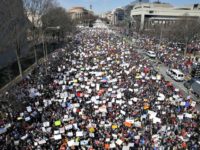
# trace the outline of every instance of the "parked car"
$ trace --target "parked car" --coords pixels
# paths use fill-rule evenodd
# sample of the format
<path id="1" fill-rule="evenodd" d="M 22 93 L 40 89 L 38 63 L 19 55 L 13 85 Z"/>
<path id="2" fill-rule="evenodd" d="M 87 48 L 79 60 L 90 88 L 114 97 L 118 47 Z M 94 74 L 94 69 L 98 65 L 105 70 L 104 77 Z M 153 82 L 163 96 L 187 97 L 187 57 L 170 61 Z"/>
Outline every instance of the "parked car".
<path id="1" fill-rule="evenodd" d="M 147 51 L 146 54 L 148 56 L 151 58 L 156 58 L 156 53 L 152 51 Z"/>
<path id="2" fill-rule="evenodd" d="M 178 81 L 184 81 L 184 75 L 180 70 L 176 69 L 168 69 L 166 72 L 166 74 L 170 76 L 173 80 Z"/>

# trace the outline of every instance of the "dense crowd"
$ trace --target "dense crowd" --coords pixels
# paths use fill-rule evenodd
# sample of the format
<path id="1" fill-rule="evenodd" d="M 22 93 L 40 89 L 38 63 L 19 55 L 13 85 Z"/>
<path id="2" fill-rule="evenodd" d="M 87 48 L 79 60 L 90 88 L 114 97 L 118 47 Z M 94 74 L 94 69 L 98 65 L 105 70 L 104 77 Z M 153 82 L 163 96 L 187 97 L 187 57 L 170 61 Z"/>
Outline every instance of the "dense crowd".
<path id="1" fill-rule="evenodd" d="M 125 150 L 134 149 L 152 149 L 156 150 L 173 149 L 189 149 L 196 150 L 200 149 L 200 137 L 199 132 L 200 114 L 196 107 L 196 103 L 189 97 L 181 97 L 179 90 L 175 88 L 163 78 L 163 76 L 154 71 L 152 62 L 144 58 L 134 50 L 132 46 L 120 37 L 107 29 L 98 29 L 83 30 L 74 37 L 73 46 L 68 47 L 59 50 L 50 56 L 47 66 L 47 76 L 44 65 L 40 65 L 30 74 L 10 90 L 5 93 L 5 97 L 11 94 L 18 103 L 24 103 L 24 107 L 18 110 L 14 109 L 10 111 L 5 110 L 4 116 L 1 121 L 0 136 L 0 149 L 10 149 L 23 150 L 40 149 L 44 150 L 55 149 L 65 150 L 74 149 L 121 149 Z"/>
<path id="2" fill-rule="evenodd" d="M 158 39 L 147 37 L 141 37 L 138 41 L 138 46 L 148 51 L 149 50 L 156 52 L 157 56 L 157 58 L 167 66 L 170 68 L 178 69 L 188 76 L 190 76 L 192 69 L 198 62 L 198 56 L 197 58 L 192 54 L 196 54 L 200 52 L 200 45 L 199 41 L 189 43 L 187 47 L 187 53 L 186 57 L 183 57 L 184 53 L 185 46 L 182 44 L 174 42 L 169 42 L 165 40 L 164 39 L 161 43 Z"/>

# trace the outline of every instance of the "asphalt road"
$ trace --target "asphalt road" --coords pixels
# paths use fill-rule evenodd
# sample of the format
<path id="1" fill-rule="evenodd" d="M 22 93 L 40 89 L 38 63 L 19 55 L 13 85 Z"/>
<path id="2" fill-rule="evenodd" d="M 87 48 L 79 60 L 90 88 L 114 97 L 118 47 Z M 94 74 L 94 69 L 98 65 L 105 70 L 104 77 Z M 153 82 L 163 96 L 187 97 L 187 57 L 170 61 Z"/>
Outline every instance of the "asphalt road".
<path id="1" fill-rule="evenodd" d="M 159 70 L 158 70 L 160 74 L 162 74 L 166 80 L 171 82 L 174 86 L 174 87 L 179 89 L 179 90 L 183 92 L 184 96 L 187 97 L 189 92 L 188 89 L 185 88 L 183 84 L 185 82 L 177 82 L 175 81 L 170 77 L 166 74 L 166 72 L 168 68 L 169 67 L 167 67 L 163 64 L 162 63 L 159 67 Z M 144 50 L 140 49 L 136 49 L 138 53 L 139 53 L 144 56 L 144 58 L 157 62 L 158 62 L 160 61 L 156 59 L 154 60 L 152 59 L 147 56 L 146 55 Z M 200 102 L 200 99 L 199 99 L 195 96 L 192 94 L 190 95 L 194 101 L 196 101 Z"/>

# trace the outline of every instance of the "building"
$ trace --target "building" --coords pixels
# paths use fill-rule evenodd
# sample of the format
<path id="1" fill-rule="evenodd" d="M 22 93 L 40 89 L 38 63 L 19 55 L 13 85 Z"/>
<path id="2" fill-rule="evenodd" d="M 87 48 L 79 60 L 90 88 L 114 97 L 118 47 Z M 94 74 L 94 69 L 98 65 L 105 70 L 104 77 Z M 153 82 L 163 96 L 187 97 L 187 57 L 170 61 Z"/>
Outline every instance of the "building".
<path id="1" fill-rule="evenodd" d="M 125 16 L 124 9 L 122 8 L 117 8 L 113 10 L 111 14 L 111 24 L 114 25 L 119 25 L 123 23 L 124 22 Z"/>
<path id="2" fill-rule="evenodd" d="M 107 19 L 109 23 L 109 25 L 112 21 L 112 13 L 113 12 L 109 11 L 105 13 L 100 17 Z"/>
<path id="3" fill-rule="evenodd" d="M 196 18 L 200 17 L 200 4 L 195 4 L 190 6 L 184 7 L 174 7 L 171 5 L 167 3 L 153 2 L 155 3 L 139 3 L 135 4 L 132 10 L 130 15 L 134 22 L 140 22 L 140 30 L 146 29 L 150 28 L 156 24 L 161 24 L 165 26 L 166 26 L 175 22 L 175 21 L 180 19 L 184 17 L 184 16 L 188 16 L 193 18 L 197 17 Z"/>
<path id="4" fill-rule="evenodd" d="M 103 14 L 102 15 L 101 17 L 103 18 L 107 18 L 105 19 L 109 20 L 110 23 L 114 25 L 118 25 L 126 22 L 127 20 L 130 24 L 131 21 L 130 16 L 131 11 L 135 4 L 139 3 L 140 2 L 146 2 L 146 3 L 150 1 L 148 0 L 136 0 L 131 3 L 123 7 L 114 9 L 113 11 L 110 11 Z"/>
<path id="5" fill-rule="evenodd" d="M 68 12 L 73 20 L 79 20 L 84 18 L 90 15 L 93 15 L 93 12 L 84 8 L 85 7 L 74 7 L 72 8 L 68 11 Z"/>

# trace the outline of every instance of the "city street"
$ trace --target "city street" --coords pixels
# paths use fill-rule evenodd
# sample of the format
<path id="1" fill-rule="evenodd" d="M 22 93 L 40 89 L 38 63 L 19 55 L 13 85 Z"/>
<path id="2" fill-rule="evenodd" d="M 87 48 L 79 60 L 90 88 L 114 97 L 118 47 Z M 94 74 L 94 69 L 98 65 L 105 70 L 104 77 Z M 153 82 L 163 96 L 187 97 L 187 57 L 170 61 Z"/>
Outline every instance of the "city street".
<path id="1" fill-rule="evenodd" d="M 158 70 L 160 74 L 162 74 L 165 78 L 166 80 L 172 82 L 170 83 L 174 83 L 172 84 L 181 91 L 183 92 L 184 96 L 187 96 L 189 93 L 188 89 L 185 88 L 183 84 L 185 82 L 177 82 L 167 75 L 166 72 L 168 68 L 163 64 L 159 65 L 159 70 Z M 158 63 L 160 61 L 156 59 L 152 59 L 147 56 L 145 51 L 142 49 L 136 49 L 138 53 L 139 53 L 145 58 L 153 61 L 154 63 L 154 61 Z M 199 99 L 195 96 L 192 94 L 191 95 L 192 99 L 196 101 L 200 102 L 200 99 Z M 133 47 L 135 43 L 130 42 L 133 44 Z M 200 106 L 199 107 L 200 109 Z"/>
<path id="2" fill-rule="evenodd" d="M 0 79 L 1 83 L 6 84 L 0 91 L 0 150 L 200 150 L 200 99 L 196 97 L 200 89 L 200 59 L 197 54 L 200 53 L 200 12 L 200 4 L 193 4 L 188 7 L 176 7 L 167 2 L 143 0 L 136 0 L 132 2 L 118 0 L 102 1 L 91 1 L 35 0 L 7 0 L 0 4 L 2 21 L 1 36 L 4 40 L 0 42 L 0 49 L 6 49 L 8 44 L 17 49 L 13 51 L 0 51 L 0 69 L 4 70 Z M 12 80 L 11 71 L 19 72 L 19 76 Z M 23 39 L 31 40 L 24 49 Z M 8 67 L 4 67 L 8 62 L 17 61 Z M 189 91 L 183 86 L 190 87 Z M 192 78 L 186 82 L 187 78 Z"/>
<path id="3" fill-rule="evenodd" d="M 153 72 L 154 67 L 157 67 L 158 61 L 149 59 L 142 50 L 137 50 L 132 47 L 132 43 L 127 43 L 123 37 L 109 29 L 102 21 L 97 20 L 93 28 L 84 27 L 75 35 L 74 40 L 78 44 L 71 44 L 71 52 L 67 47 L 51 54 L 51 59 L 48 59 L 47 71 L 48 75 L 45 75 L 45 66 L 40 66 L 35 72 L 28 75 L 17 88 L 11 89 L 8 93 L 12 93 L 16 98 L 17 101 L 25 100 L 26 106 L 17 113 L 9 128 L 4 127 L 1 132 L 4 135 L 11 136 L 14 129 L 16 133 L 16 139 L 21 143 L 16 145 L 21 147 L 27 144 L 33 148 L 47 148 L 47 149 L 63 147 L 76 147 L 80 149 L 85 147 L 97 149 L 97 148 L 106 149 L 106 147 L 121 149 L 140 148 L 144 147 L 153 148 L 162 146 L 167 147 L 165 144 L 155 144 L 155 141 L 166 138 L 163 133 L 166 131 L 170 133 L 176 129 L 176 122 L 184 125 L 188 118 L 194 125 L 190 129 L 197 127 L 191 111 L 198 107 L 193 99 L 179 95 L 179 92 L 168 86 L 168 82 Z M 27 124 L 28 130 L 19 124 L 21 130 L 16 129 L 12 126 L 20 122 Z M 161 65 L 159 73 L 161 73 L 166 79 L 172 81 L 165 75 L 166 67 Z M 145 140 L 147 144 L 138 144 L 137 140 Z M 173 82 L 175 86 L 181 88 L 181 84 Z M 180 137 L 177 145 L 182 143 L 182 137 Z M 152 138 L 157 132 L 157 138 L 152 140 Z M 169 139 L 171 134 L 166 134 Z M 167 129 L 161 129 L 163 125 Z M 13 129 L 7 131 L 7 128 Z M 178 97 L 175 100 L 174 96 Z M 34 140 L 30 141 L 31 137 Z"/>

